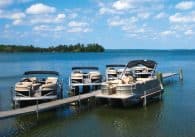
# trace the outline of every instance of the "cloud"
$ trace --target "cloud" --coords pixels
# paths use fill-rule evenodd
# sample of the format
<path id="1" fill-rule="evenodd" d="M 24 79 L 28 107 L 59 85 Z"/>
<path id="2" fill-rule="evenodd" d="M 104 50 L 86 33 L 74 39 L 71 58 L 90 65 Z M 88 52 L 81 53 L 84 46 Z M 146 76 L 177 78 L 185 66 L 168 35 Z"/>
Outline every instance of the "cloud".
<path id="1" fill-rule="evenodd" d="M 114 2 L 112 6 L 114 9 L 119 10 L 126 10 L 133 7 L 129 2 L 130 1 L 125 0 L 127 1 L 123 0 L 119 0 L 115 2 Z"/>
<path id="2" fill-rule="evenodd" d="M 133 16 L 129 18 L 122 18 L 118 16 L 111 18 L 107 20 L 108 25 L 112 27 L 119 26 L 127 26 L 131 25 L 139 20 L 137 19 L 139 18 L 137 18 Z"/>
<path id="3" fill-rule="evenodd" d="M 85 32 L 83 33 L 90 32 L 93 30 L 89 28 L 75 27 L 73 28 L 71 28 L 67 30 L 67 32 L 74 33 Z"/>
<path id="4" fill-rule="evenodd" d="M 35 1 L 36 0 L 16 0 L 20 3 L 27 3 Z"/>
<path id="5" fill-rule="evenodd" d="M 159 34 L 162 36 L 171 36 L 175 34 L 175 31 L 170 30 L 167 30 L 162 32 Z"/>
<path id="6" fill-rule="evenodd" d="M 83 27 L 88 26 L 88 23 L 84 22 L 82 22 L 72 21 L 68 23 L 68 26 L 71 27 Z"/>
<path id="7" fill-rule="evenodd" d="M 150 38 L 151 40 L 152 36 L 152 33 L 153 35 L 152 29 L 146 24 L 139 22 L 139 18 L 137 16 L 125 17 L 115 16 L 117 17 L 110 18 L 107 20 L 108 26 L 113 27 L 117 27 L 121 29 L 123 31 L 124 31 L 126 36 L 131 37 L 138 39 L 145 38 Z"/>
<path id="8" fill-rule="evenodd" d="M 17 19 L 13 21 L 12 24 L 15 25 L 19 25 L 23 24 L 23 20 L 19 19 Z"/>
<path id="9" fill-rule="evenodd" d="M 164 5 L 160 4 L 160 0 L 116 0 L 118 1 L 104 3 L 102 2 L 98 2 L 99 9 L 99 13 L 100 15 L 109 14 L 121 14 L 119 15 L 126 14 L 126 15 L 128 14 L 142 12 L 144 13 L 145 11 L 160 10 L 164 7 L 162 6 Z"/>
<path id="10" fill-rule="evenodd" d="M 38 31 L 64 31 L 65 29 L 65 27 L 63 26 L 52 26 L 44 25 L 41 25 L 33 27 L 33 30 Z"/>
<path id="11" fill-rule="evenodd" d="M 18 3 L 26 3 L 34 1 L 35 0 L 17 0 Z"/>
<path id="12" fill-rule="evenodd" d="M 121 14 L 121 11 L 115 9 L 110 5 L 105 4 L 101 2 L 98 3 L 98 4 L 100 8 L 99 11 L 100 16 L 101 15 L 108 14 Z"/>
<path id="13" fill-rule="evenodd" d="M 26 15 L 22 12 L 9 12 L 1 10 L 0 11 L 0 18 L 10 19 L 14 19 L 12 20 L 17 19 L 21 19 L 26 17 Z"/>
<path id="14" fill-rule="evenodd" d="M 14 25 L 18 25 L 23 24 L 23 20 L 26 16 L 25 13 L 21 12 L 8 12 L 0 10 L 0 18 L 9 19 L 9 20 L 13 20 L 12 24 Z"/>
<path id="15" fill-rule="evenodd" d="M 76 13 L 70 13 L 66 16 L 70 19 L 74 19 L 79 15 Z"/>
<path id="16" fill-rule="evenodd" d="M 150 17 L 150 13 L 146 12 L 141 12 L 143 13 L 138 13 L 137 16 L 138 18 L 143 19 L 148 19 Z"/>
<path id="17" fill-rule="evenodd" d="M 64 21 L 66 17 L 66 15 L 61 13 L 56 15 L 51 14 L 53 15 L 49 14 L 44 15 L 46 14 L 44 14 L 31 16 L 28 22 L 30 22 L 32 24 L 41 24 L 46 23 L 44 24 L 56 23 L 60 23 L 64 22 Z"/>
<path id="18" fill-rule="evenodd" d="M 28 8 L 26 9 L 26 13 L 31 14 L 43 14 L 54 13 L 56 10 L 56 8 L 40 3 L 38 3 L 33 5 L 32 5 Z"/>
<path id="19" fill-rule="evenodd" d="M 187 10 L 191 9 L 195 6 L 195 2 L 193 1 L 183 1 L 179 3 L 175 6 L 176 9 L 183 10 Z"/>
<path id="20" fill-rule="evenodd" d="M 13 2 L 13 0 L 0 0 L 0 8 L 2 8 L 12 4 Z"/>
<path id="21" fill-rule="evenodd" d="M 195 34 L 195 32 L 192 31 L 192 30 L 188 30 L 183 33 L 187 36 L 191 36 Z"/>
<path id="22" fill-rule="evenodd" d="M 58 14 L 55 20 L 57 21 L 61 21 L 65 19 L 66 17 L 66 15 L 64 14 Z"/>
<path id="23" fill-rule="evenodd" d="M 11 19 L 17 19 L 15 20 L 21 19 L 26 17 L 26 15 L 22 12 L 15 12 L 17 13 L 12 13 L 10 16 Z"/>
<path id="24" fill-rule="evenodd" d="M 157 19 L 161 19 L 167 17 L 167 14 L 163 12 L 158 13 L 154 18 Z"/>
<path id="25" fill-rule="evenodd" d="M 123 12 L 113 10 L 113 9 L 108 8 L 104 7 L 102 7 L 99 9 L 99 13 L 100 15 L 107 14 L 121 14 Z"/>
<path id="26" fill-rule="evenodd" d="M 178 13 L 177 13 L 169 17 L 169 21 L 173 23 L 194 23 L 195 21 L 195 11 L 188 13 L 182 13 L 184 14 Z"/>
<path id="27" fill-rule="evenodd" d="M 67 31 L 67 32 L 74 33 L 87 32 L 91 32 L 92 30 L 93 29 L 89 28 L 89 24 L 85 22 L 77 21 L 71 21 L 68 23 L 68 27 L 69 27 Z"/>
<path id="28" fill-rule="evenodd" d="M 117 16 L 118 17 L 115 17 L 110 19 L 109 18 L 107 22 L 109 26 L 120 26 L 124 25 L 129 21 L 126 19 L 121 19 L 121 18 Z"/>

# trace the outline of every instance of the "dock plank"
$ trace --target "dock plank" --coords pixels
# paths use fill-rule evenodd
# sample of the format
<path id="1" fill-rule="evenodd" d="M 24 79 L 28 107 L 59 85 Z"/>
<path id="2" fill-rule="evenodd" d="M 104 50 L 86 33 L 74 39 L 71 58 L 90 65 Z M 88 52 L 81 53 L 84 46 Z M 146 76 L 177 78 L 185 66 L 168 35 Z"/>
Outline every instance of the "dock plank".
<path id="1" fill-rule="evenodd" d="M 38 106 L 38 110 L 39 112 L 47 110 L 58 107 L 59 106 L 73 102 L 85 99 L 92 97 L 93 97 L 100 92 L 100 90 L 96 90 L 98 91 L 95 91 L 88 93 L 75 96 L 66 98 L 53 101 L 45 103 L 39 104 Z M 23 108 L 16 109 L 5 111 L 0 111 L 0 119 L 11 117 L 24 114 L 31 113 L 36 113 L 37 111 L 37 105 L 32 105 L 34 106 L 31 106 Z"/>

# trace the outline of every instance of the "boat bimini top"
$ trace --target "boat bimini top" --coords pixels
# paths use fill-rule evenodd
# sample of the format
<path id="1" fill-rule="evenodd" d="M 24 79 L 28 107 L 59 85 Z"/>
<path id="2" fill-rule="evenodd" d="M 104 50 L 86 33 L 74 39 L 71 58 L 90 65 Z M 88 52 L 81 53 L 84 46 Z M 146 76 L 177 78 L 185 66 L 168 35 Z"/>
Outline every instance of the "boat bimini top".
<path id="1" fill-rule="evenodd" d="M 141 78 L 147 78 L 154 75 L 157 64 L 155 61 L 151 60 L 132 60 L 134 61 L 129 61 L 124 70 L 122 74 L 121 73 L 121 78 L 123 74 L 124 75 L 126 70 L 129 69 L 131 69 L 132 72 L 134 77 Z"/>
<path id="2" fill-rule="evenodd" d="M 24 72 L 24 75 L 28 75 L 39 74 L 48 74 L 55 75 L 59 76 L 59 73 L 55 71 L 28 71 Z"/>
<path id="3" fill-rule="evenodd" d="M 145 66 L 149 68 L 155 68 L 157 64 L 155 61 L 151 60 L 132 60 L 134 61 L 129 61 L 126 67 L 131 68 L 136 66 L 141 65 Z"/>
<path id="4" fill-rule="evenodd" d="M 98 67 L 88 67 L 82 66 L 84 67 L 72 67 L 72 70 L 99 70 Z"/>
<path id="5" fill-rule="evenodd" d="M 123 68 L 127 66 L 124 64 L 110 64 L 105 66 L 107 67 L 105 68 L 118 67 L 123 67 Z"/>

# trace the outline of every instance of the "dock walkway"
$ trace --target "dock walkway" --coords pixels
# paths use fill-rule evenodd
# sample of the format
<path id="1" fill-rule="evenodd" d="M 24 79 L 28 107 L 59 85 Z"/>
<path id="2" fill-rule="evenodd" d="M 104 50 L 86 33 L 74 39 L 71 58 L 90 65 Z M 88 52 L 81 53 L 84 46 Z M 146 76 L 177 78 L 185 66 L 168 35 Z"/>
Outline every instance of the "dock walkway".
<path id="1" fill-rule="evenodd" d="M 5 111 L 0 111 L 0 119 L 11 117 L 24 114 L 31 113 L 36 113 L 38 110 L 39 112 L 42 111 L 47 110 L 58 107 L 59 106 L 70 103 L 77 101 L 78 101 L 92 97 L 94 97 L 98 92 L 99 94 L 100 90 L 96 90 L 98 91 L 94 91 L 89 93 L 79 95 L 66 98 L 53 101 L 45 103 L 40 104 L 27 107 L 23 108 L 16 109 Z"/>

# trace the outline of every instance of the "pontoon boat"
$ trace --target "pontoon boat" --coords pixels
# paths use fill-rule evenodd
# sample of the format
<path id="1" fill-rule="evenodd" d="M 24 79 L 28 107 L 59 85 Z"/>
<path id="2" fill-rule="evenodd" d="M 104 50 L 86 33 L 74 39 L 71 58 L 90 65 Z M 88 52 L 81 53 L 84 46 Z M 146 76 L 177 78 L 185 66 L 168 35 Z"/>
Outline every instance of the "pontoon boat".
<path id="1" fill-rule="evenodd" d="M 89 92 L 89 91 L 92 85 L 92 88 L 97 88 L 97 86 L 101 85 L 102 79 L 101 73 L 99 71 L 98 67 L 73 67 L 72 70 L 71 77 L 70 75 L 69 82 L 69 86 L 71 94 L 74 93 L 74 95 L 76 95 L 80 93 L 84 93 Z M 82 91 L 80 90 L 81 88 L 82 90 Z"/>
<path id="2" fill-rule="evenodd" d="M 25 71 L 23 78 L 18 82 L 15 85 L 13 97 L 14 104 L 16 105 L 21 103 L 21 101 L 23 105 L 23 102 L 27 104 L 31 101 L 38 101 L 53 100 L 59 98 L 62 94 L 62 81 L 59 76 L 59 73 L 54 71 L 27 71 L 26 73 Z"/>
<path id="3" fill-rule="evenodd" d="M 107 99 L 111 103 L 115 101 L 121 101 L 125 105 L 132 101 L 140 101 L 142 100 L 144 96 L 152 97 L 152 95 L 158 94 L 162 92 L 163 91 L 163 87 L 155 75 L 155 71 L 157 63 L 155 61 L 149 60 L 133 60 L 128 63 L 121 74 L 119 78 L 118 76 L 117 79 L 107 81 L 103 83 L 102 82 L 101 91 L 102 92 L 97 95 L 96 94 L 96 98 L 103 99 Z M 128 69 L 128 74 L 127 72 Z"/>

